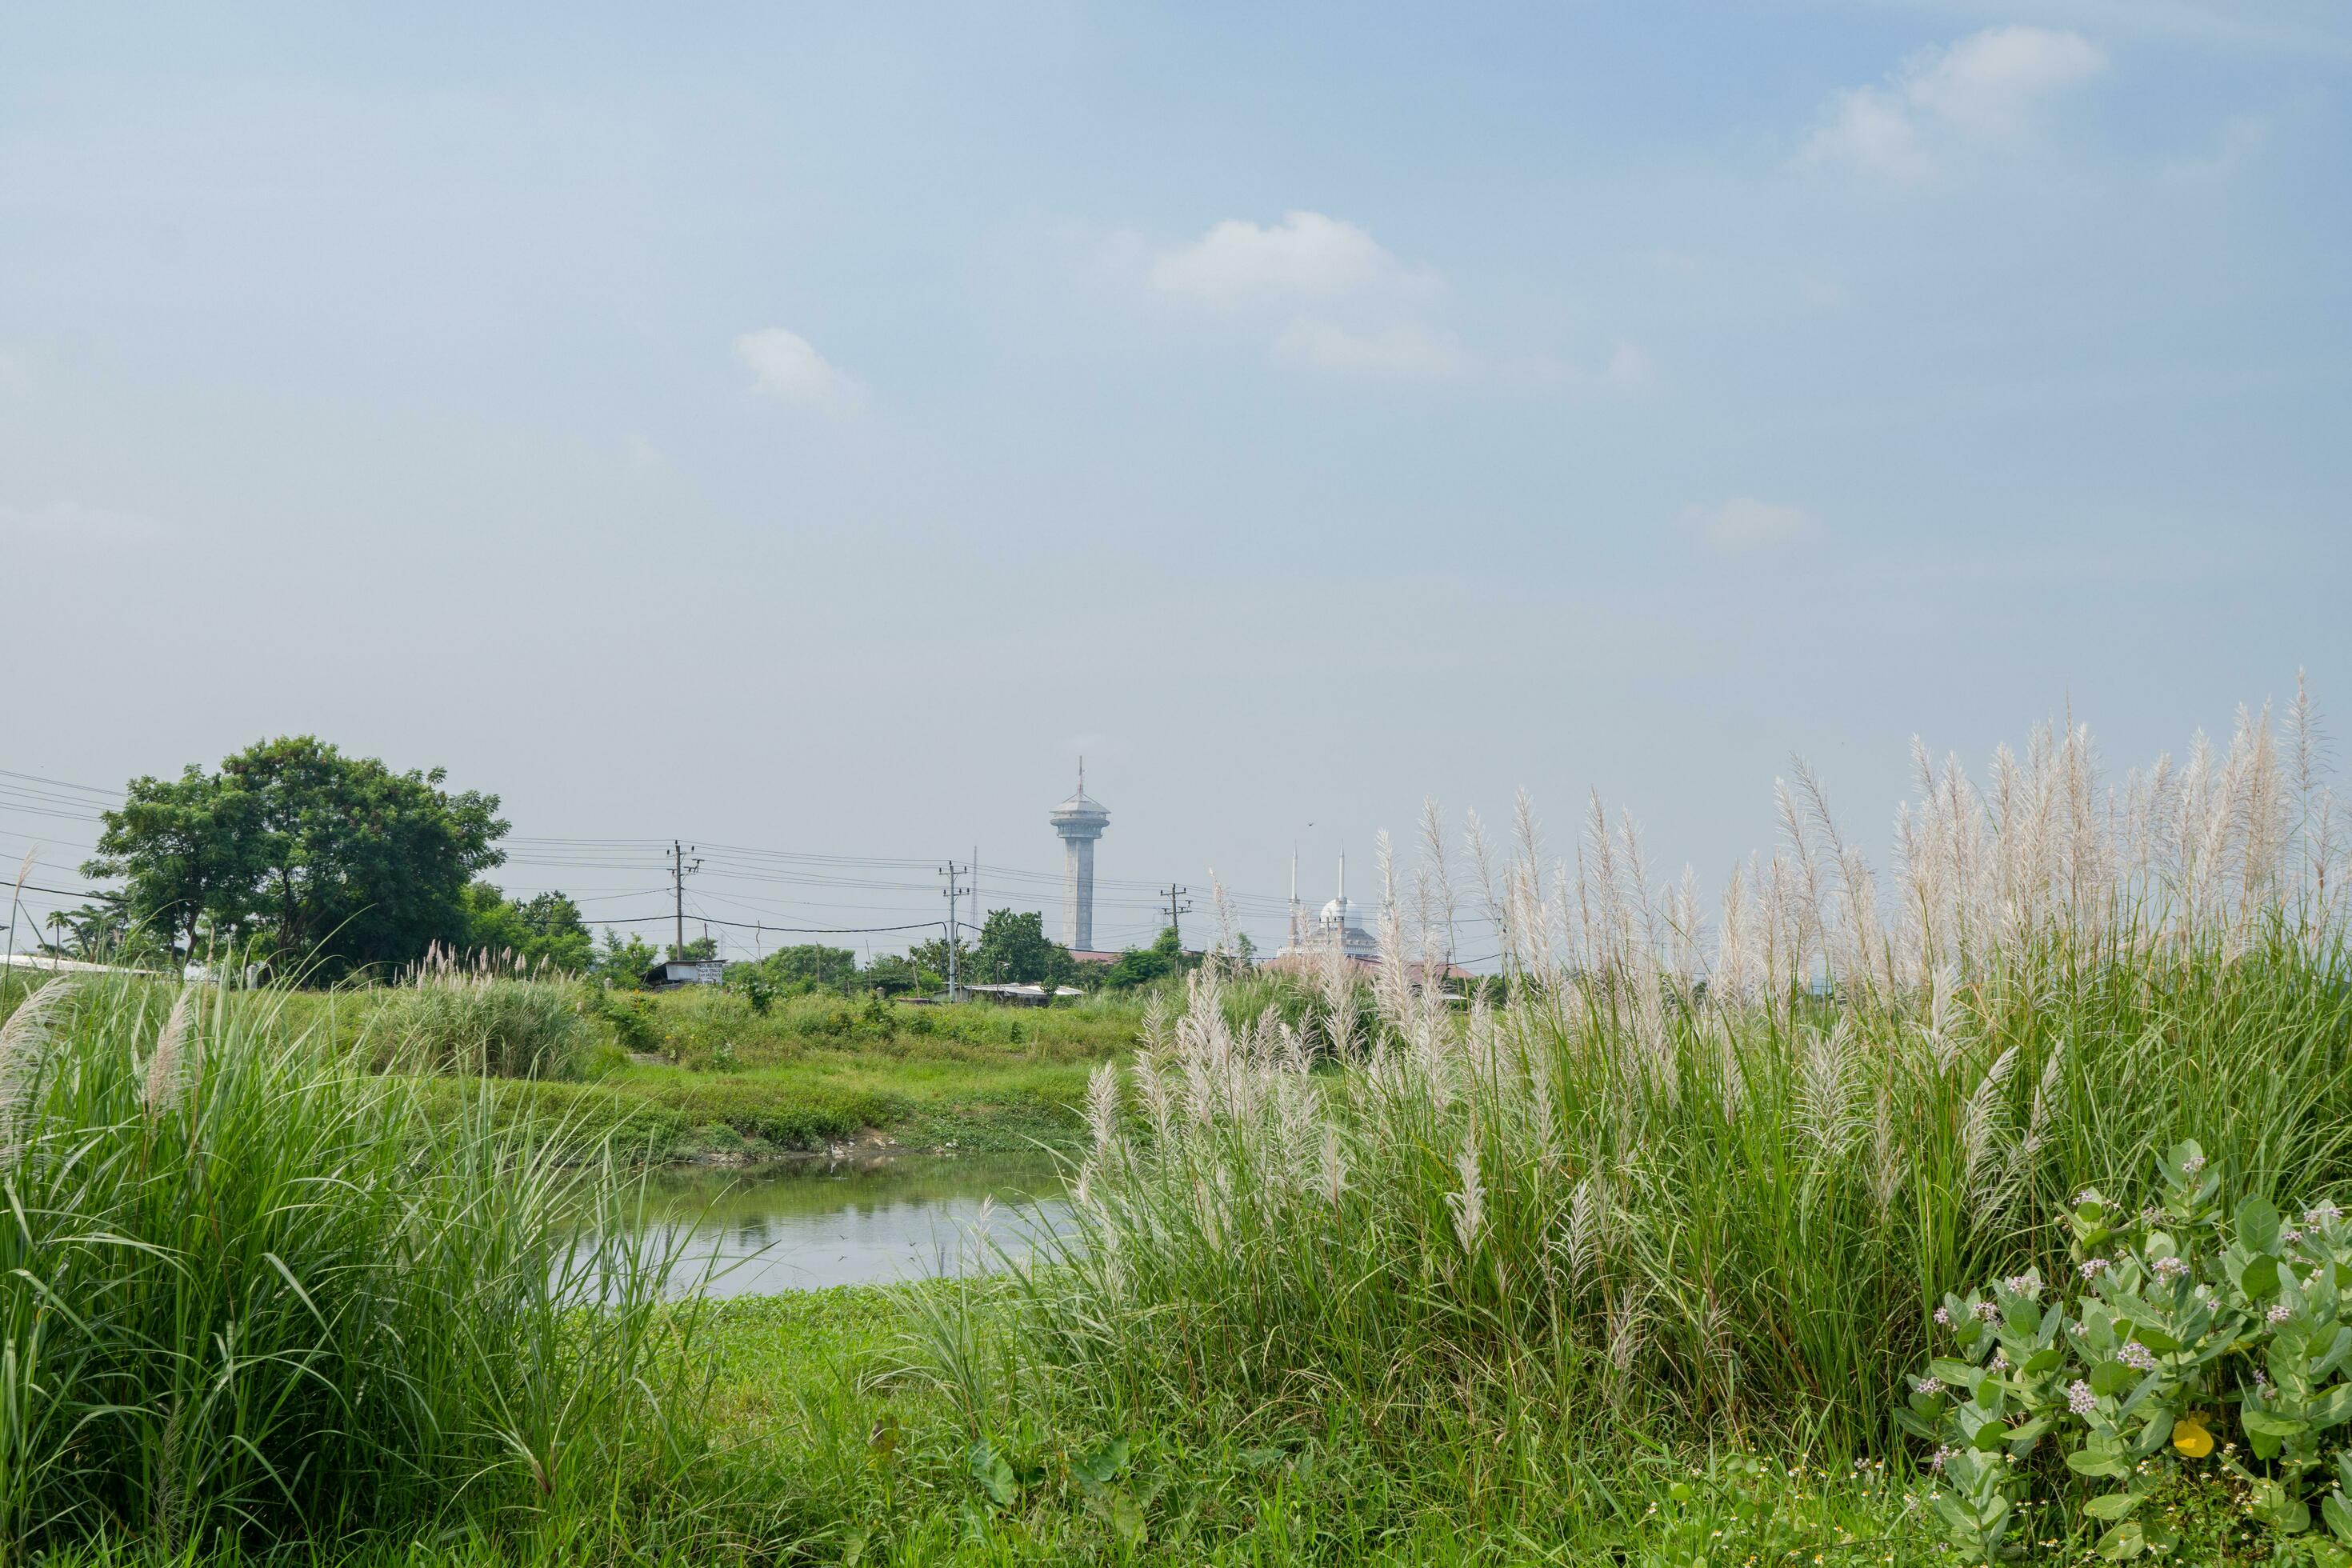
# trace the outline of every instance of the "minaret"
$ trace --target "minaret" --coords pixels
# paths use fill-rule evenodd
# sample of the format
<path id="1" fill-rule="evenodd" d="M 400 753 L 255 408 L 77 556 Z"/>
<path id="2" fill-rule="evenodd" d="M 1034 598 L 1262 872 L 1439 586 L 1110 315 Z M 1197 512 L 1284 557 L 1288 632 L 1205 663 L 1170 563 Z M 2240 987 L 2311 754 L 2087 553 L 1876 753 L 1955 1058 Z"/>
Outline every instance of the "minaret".
<path id="1" fill-rule="evenodd" d="M 1095 844 L 1106 828 L 1110 814 L 1085 793 L 1083 762 L 1080 758 L 1077 792 L 1053 810 L 1048 820 L 1066 846 L 1064 910 L 1064 945 L 1076 951 L 1091 950 Z"/>
<path id="2" fill-rule="evenodd" d="M 1304 914 L 1298 892 L 1298 858 L 1295 845 L 1290 867 L 1289 926 L 1288 946 L 1292 952 L 1299 951 L 1303 946 L 1305 936 Z"/>

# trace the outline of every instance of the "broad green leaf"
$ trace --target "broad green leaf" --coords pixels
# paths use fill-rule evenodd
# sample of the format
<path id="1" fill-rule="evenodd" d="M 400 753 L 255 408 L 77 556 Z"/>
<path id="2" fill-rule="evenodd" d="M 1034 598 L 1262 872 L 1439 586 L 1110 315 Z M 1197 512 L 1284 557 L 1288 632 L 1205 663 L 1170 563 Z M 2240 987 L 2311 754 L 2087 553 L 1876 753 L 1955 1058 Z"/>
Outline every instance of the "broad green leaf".
<path id="1" fill-rule="evenodd" d="M 2120 1520 L 2136 1509 L 2142 1500 L 2139 1495 L 2128 1492 L 2116 1492 L 2096 1498 L 2084 1504 L 2084 1511 L 2093 1517 L 2110 1521 Z"/>
<path id="2" fill-rule="evenodd" d="M 2067 1467 L 2077 1473 L 2088 1476 L 2118 1479 L 2128 1476 L 2128 1466 L 2116 1455 L 2085 1449 L 2070 1453 L 2064 1458 Z"/>
<path id="3" fill-rule="evenodd" d="M 1113 1494 L 1109 1506 L 1109 1520 L 1115 1532 L 1125 1544 L 1131 1548 L 1138 1547 L 1143 1542 L 1146 1533 L 1146 1521 L 1141 1508 L 1132 1497 L 1123 1491 Z"/>
<path id="4" fill-rule="evenodd" d="M 1126 1464 L 1129 1456 L 1129 1444 L 1125 1437 L 1113 1439 L 1099 1448 L 1076 1461 L 1073 1468 L 1080 1474 L 1098 1483 L 1108 1484 Z"/>
<path id="5" fill-rule="evenodd" d="M 2256 1411 L 2241 1411 L 2241 1425 L 2251 1435 L 2285 1439 L 2299 1436 L 2307 1429 L 2308 1424 L 2305 1421 L 2284 1417 L 2272 1413 Z"/>
<path id="6" fill-rule="evenodd" d="M 1001 1506 L 1012 1506 L 1017 1498 L 1017 1485 L 1012 1466 L 984 1440 L 972 1443 L 967 1457 L 969 1471 L 989 1497 Z"/>
<path id="7" fill-rule="evenodd" d="M 2119 1393 L 2131 1383 L 2135 1373 L 2119 1361 L 2108 1360 L 2095 1364 L 2091 1370 L 2088 1380 L 2095 1392 L 2103 1396 L 2112 1396 Z"/>
<path id="8" fill-rule="evenodd" d="M 2126 1521 L 2109 1531 L 2099 1542 L 2097 1549 L 2100 1554 L 2111 1561 L 2123 1561 L 2137 1555 L 2144 1550 L 2146 1542 L 2142 1526 L 2137 1521 Z"/>
<path id="9" fill-rule="evenodd" d="M 2260 1254 L 2273 1253 L 2277 1249 L 2282 1222 L 2278 1210 L 2268 1201 L 2258 1196 L 2248 1196 L 2238 1205 L 2233 1217 L 2236 1238 L 2251 1251 Z"/>
<path id="10" fill-rule="evenodd" d="M 2063 1363 L 2065 1354 L 2063 1349 L 2054 1346 L 2037 1352 L 2025 1363 L 2022 1370 L 2028 1376 L 2042 1376 L 2053 1370 Z"/>
<path id="11" fill-rule="evenodd" d="M 2143 1323 L 2136 1326 L 2133 1338 L 2148 1349 L 2160 1354 L 2167 1354 L 2179 1351 L 2181 1342 L 2168 1331 L 2154 1325 Z"/>
<path id="12" fill-rule="evenodd" d="M 2342 1491 L 2328 1494 L 2321 1503 L 2322 1517 L 2329 1531 L 2347 1544 L 2352 1544 L 2352 1500 L 2347 1500 Z"/>
<path id="13" fill-rule="evenodd" d="M 2264 1254 L 2254 1258 L 2247 1263 L 2240 1277 L 2240 1287 L 2249 1298 L 2258 1301 L 2266 1300 L 2279 1291 L 2280 1260 L 2274 1256 Z"/>

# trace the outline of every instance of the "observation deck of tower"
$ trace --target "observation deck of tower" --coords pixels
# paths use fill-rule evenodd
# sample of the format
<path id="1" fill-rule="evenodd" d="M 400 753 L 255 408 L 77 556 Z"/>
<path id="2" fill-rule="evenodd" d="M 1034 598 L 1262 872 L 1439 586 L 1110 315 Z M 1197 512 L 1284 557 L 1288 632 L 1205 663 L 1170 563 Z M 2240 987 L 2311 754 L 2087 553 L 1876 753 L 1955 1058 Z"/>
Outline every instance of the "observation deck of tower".
<path id="1" fill-rule="evenodd" d="M 1066 846 L 1063 936 L 1064 945 L 1076 952 L 1093 949 L 1094 847 L 1110 819 L 1108 810 L 1086 794 L 1083 759 L 1079 762 L 1077 792 L 1053 809 L 1048 820 Z"/>

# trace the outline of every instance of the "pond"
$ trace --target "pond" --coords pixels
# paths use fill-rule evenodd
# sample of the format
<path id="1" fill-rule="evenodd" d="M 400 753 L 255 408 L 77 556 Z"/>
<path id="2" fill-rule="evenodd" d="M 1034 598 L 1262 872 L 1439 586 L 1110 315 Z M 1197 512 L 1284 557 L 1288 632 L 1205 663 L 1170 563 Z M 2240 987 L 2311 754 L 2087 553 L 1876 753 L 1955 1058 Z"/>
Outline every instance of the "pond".
<path id="1" fill-rule="evenodd" d="M 747 1167 L 694 1167 L 666 1170 L 648 1177 L 648 1228 L 679 1250 L 673 1285 L 719 1298 L 856 1284 L 889 1283 L 996 1267 L 996 1256 L 977 1242 L 984 1207 L 988 1208 L 987 1237 L 1015 1257 L 1024 1254 L 1041 1227 L 1058 1227 L 1068 1213 L 1060 1170 L 1049 1156 L 1025 1155 L 948 1157 L 909 1154 L 884 1160 L 839 1163 L 803 1161 Z"/>

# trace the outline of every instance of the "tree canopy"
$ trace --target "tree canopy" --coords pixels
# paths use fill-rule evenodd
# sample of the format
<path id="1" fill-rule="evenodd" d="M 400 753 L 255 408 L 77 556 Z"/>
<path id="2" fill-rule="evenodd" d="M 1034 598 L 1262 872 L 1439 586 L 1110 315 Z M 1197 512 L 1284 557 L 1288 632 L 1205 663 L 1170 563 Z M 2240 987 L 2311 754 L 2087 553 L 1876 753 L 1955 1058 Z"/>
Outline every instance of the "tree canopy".
<path id="1" fill-rule="evenodd" d="M 1041 913 L 1001 909 L 987 912 L 979 940 L 971 952 L 969 978 L 976 983 L 1069 984 L 1075 979 L 1076 965 L 1068 950 L 1045 936 Z"/>
<path id="2" fill-rule="evenodd" d="M 574 901 L 562 891 L 544 891 L 520 902 L 509 900 L 495 885 L 478 880 L 467 889 L 468 922 L 467 942 L 474 950 L 498 954 L 511 953 L 530 966 L 545 965 L 573 973 L 587 973 L 595 959 L 595 942 Z"/>
<path id="3" fill-rule="evenodd" d="M 313 736 L 295 736 L 261 742 L 226 759 L 215 773 L 191 763 L 177 779 L 134 778 L 121 809 L 106 812 L 97 856 L 83 867 L 86 875 L 124 878 L 131 917 L 171 933 L 177 949 L 193 957 L 205 941 L 243 946 L 328 980 L 371 966 L 394 967 L 415 961 L 433 942 L 466 946 L 472 932 L 468 888 L 476 873 L 503 862 L 495 842 L 508 831 L 495 795 L 444 792 L 445 770 L 394 772 L 377 760 L 350 757 Z"/>

